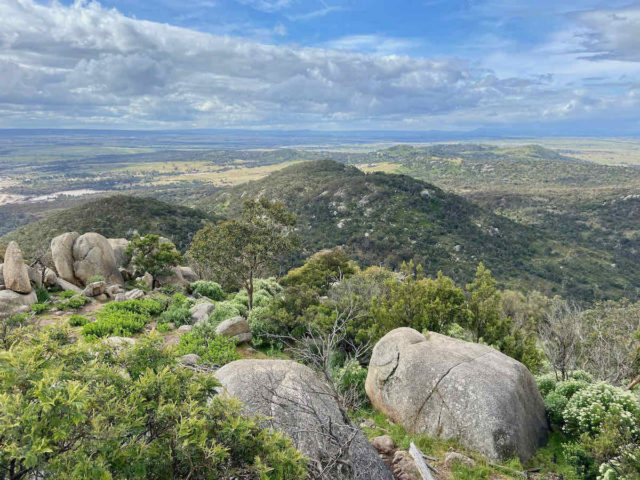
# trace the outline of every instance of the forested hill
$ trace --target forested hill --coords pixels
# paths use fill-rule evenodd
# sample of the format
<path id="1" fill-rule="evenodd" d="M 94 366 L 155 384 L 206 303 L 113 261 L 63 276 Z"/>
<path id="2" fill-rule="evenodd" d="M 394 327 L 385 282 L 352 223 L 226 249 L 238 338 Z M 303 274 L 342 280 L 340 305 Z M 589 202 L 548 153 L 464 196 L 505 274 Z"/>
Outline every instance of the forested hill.
<path id="1" fill-rule="evenodd" d="M 447 193 L 428 183 L 406 176 L 378 172 L 366 174 L 354 167 L 327 160 L 294 165 L 256 181 L 219 191 L 199 203 L 200 207 L 218 215 L 231 217 L 237 214 L 244 198 L 264 197 L 282 201 L 298 215 L 298 228 L 303 240 L 305 255 L 322 248 L 342 245 L 364 265 L 381 264 L 397 267 L 402 261 L 411 259 L 422 264 L 427 272 L 434 274 L 439 270 L 463 282 L 470 279 L 479 261 L 485 262 L 504 285 L 525 288 L 537 288 L 551 294 L 560 293 L 588 300 L 626 295 L 640 285 L 640 277 L 633 272 L 623 272 L 612 268 L 610 254 L 555 241 L 550 232 L 521 225 L 494 214 L 455 194 Z"/>
<path id="2" fill-rule="evenodd" d="M 181 249 L 187 248 L 193 235 L 206 221 L 212 219 L 205 212 L 186 207 L 172 205 L 152 198 L 116 195 L 91 201 L 50 215 L 41 220 L 22 227 L 0 238 L 0 246 L 5 245 L 12 240 L 17 241 L 24 253 L 28 256 L 49 245 L 52 238 L 64 232 L 75 231 L 80 233 L 89 232 L 96 232 L 108 237 L 129 237 L 135 229 L 141 234 L 152 233 L 161 235 L 170 239 Z"/>

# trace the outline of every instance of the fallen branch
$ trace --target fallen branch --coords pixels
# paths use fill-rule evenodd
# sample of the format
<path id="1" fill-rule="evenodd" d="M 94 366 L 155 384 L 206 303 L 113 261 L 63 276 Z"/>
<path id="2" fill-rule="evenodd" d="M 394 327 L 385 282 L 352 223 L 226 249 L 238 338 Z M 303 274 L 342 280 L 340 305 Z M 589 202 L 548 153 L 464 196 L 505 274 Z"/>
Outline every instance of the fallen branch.
<path id="1" fill-rule="evenodd" d="M 627 387 L 627 390 L 632 390 L 636 385 L 640 384 L 640 375 L 633 380 L 631 382 Z"/>
<path id="2" fill-rule="evenodd" d="M 426 462 L 423 454 L 413 442 L 410 443 L 409 453 L 414 460 L 416 466 L 421 475 L 423 480 L 435 480 L 430 471 L 431 467 Z"/>

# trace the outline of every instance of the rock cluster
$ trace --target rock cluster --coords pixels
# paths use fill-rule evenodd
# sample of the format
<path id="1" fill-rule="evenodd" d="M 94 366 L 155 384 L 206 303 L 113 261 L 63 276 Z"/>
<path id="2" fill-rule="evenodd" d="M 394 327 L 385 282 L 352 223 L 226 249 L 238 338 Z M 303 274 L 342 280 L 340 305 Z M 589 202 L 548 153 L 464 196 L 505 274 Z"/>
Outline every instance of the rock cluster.
<path id="1" fill-rule="evenodd" d="M 17 243 L 12 241 L 8 245 L 4 257 L 4 263 L 0 264 L 0 317 L 29 310 L 29 306 L 37 302 L 37 297 L 32 288 L 29 268 L 25 263 L 22 253 Z"/>

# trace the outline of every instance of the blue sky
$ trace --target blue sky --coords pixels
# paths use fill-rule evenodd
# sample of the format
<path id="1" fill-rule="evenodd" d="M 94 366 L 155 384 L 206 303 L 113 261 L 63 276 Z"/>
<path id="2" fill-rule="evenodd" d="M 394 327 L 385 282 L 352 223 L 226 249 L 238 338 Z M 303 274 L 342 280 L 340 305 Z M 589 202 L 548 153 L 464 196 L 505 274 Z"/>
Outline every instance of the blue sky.
<path id="1" fill-rule="evenodd" d="M 594 1 L 422 0 L 392 1 L 366 0 L 180 0 L 135 1 L 131 0 L 71 1 L 0 0 L 0 77 L 6 80 L 0 95 L 0 127 L 203 128 L 269 128 L 429 130 L 471 130 L 479 128 L 517 132 L 547 131 L 559 134 L 576 131 L 621 134 L 640 133 L 640 2 Z"/>

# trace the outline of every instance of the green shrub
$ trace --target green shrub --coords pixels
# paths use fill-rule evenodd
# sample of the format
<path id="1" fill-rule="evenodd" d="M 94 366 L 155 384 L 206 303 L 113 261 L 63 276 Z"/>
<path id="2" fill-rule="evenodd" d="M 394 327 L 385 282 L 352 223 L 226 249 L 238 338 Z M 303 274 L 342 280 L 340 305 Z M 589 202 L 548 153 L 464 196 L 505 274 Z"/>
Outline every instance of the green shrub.
<path id="1" fill-rule="evenodd" d="M 170 306 L 175 307 L 189 308 L 195 303 L 190 299 L 182 293 L 175 293 L 171 298 L 169 304 Z"/>
<path id="2" fill-rule="evenodd" d="M 104 282 L 105 280 L 104 276 L 100 275 L 93 275 L 88 278 L 86 282 L 87 285 L 92 283 L 99 282 Z"/>
<path id="3" fill-rule="evenodd" d="M 89 300 L 88 298 L 82 295 L 78 295 L 69 299 L 67 302 L 68 307 L 76 310 L 81 308 L 90 301 Z"/>
<path id="4" fill-rule="evenodd" d="M 33 312 L 37 315 L 43 313 L 48 310 L 52 306 L 48 303 L 36 303 L 31 305 L 31 308 Z"/>
<path id="5" fill-rule="evenodd" d="M 167 285 L 160 287 L 158 290 L 162 293 L 169 296 L 178 293 L 184 294 L 185 290 L 184 286 L 178 285 Z"/>
<path id="6" fill-rule="evenodd" d="M 335 371 L 332 376 L 336 384 L 337 391 L 346 396 L 351 404 L 349 408 L 359 408 L 364 404 L 368 403 L 368 398 L 365 391 L 365 383 L 367 375 L 367 370 L 363 367 L 355 360 L 350 360 L 343 366 Z"/>
<path id="7" fill-rule="evenodd" d="M 90 322 L 89 321 L 86 317 L 76 314 L 74 314 L 70 316 L 68 321 L 70 326 L 83 326 Z"/>
<path id="8" fill-rule="evenodd" d="M 38 303 L 45 303 L 49 301 L 50 297 L 49 293 L 47 289 L 43 287 L 38 287 L 36 286 L 35 290 L 37 298 Z"/>
<path id="9" fill-rule="evenodd" d="M 632 432 L 640 432 L 640 406 L 632 393 L 602 382 L 590 385 L 576 392 L 569 401 L 563 414 L 565 422 L 565 432 L 574 437 L 578 437 L 584 433 L 594 435 L 600 433 L 602 425 L 606 422 L 614 422 L 620 429 Z"/>
<path id="10" fill-rule="evenodd" d="M 215 308 L 209 317 L 209 322 L 216 325 L 225 320 L 240 315 L 240 311 L 235 304 L 229 301 L 224 301 L 216 304 Z"/>
<path id="11" fill-rule="evenodd" d="M 155 299 L 145 298 L 144 299 L 130 300 L 119 302 L 111 302 L 104 306 L 101 312 L 130 312 L 150 316 L 154 316 L 164 312 L 165 306 L 162 302 Z"/>
<path id="12" fill-rule="evenodd" d="M 67 290 L 62 292 L 61 292 L 60 296 L 64 299 L 69 299 L 76 295 L 76 294 L 77 293 L 72 290 Z"/>
<path id="13" fill-rule="evenodd" d="M 150 319 L 148 315 L 125 310 L 107 310 L 103 309 L 96 314 L 97 320 L 98 321 L 84 325 L 82 333 L 86 336 L 98 337 L 111 336 L 129 336 L 142 331 Z"/>
<path id="14" fill-rule="evenodd" d="M 156 330 L 160 333 L 165 333 L 170 331 L 175 327 L 170 323 L 158 323 L 156 327 Z"/>
<path id="15" fill-rule="evenodd" d="M 162 324 L 173 323 L 177 327 L 190 323 L 192 316 L 190 311 L 188 308 L 171 306 L 170 308 L 161 314 L 158 320 L 158 325 Z"/>
<path id="16" fill-rule="evenodd" d="M 2 421 L 0 425 L 0 469 L 4 478 L 13 470 L 30 472 L 20 478 L 45 477 L 59 479 L 144 479 L 193 478 L 203 479 L 248 478 L 266 480 L 301 480 L 307 477 L 304 458 L 293 446 L 292 441 L 273 431 L 262 429 L 259 420 L 245 415 L 240 402 L 216 394 L 217 382 L 213 376 L 194 372 L 177 366 L 159 339 L 142 339 L 134 346 L 119 354 L 110 353 L 96 354 L 101 348 L 81 342 L 72 342 L 62 329 L 48 329 L 18 336 L 0 363 L 0 390 L 2 394 Z"/>
<path id="17" fill-rule="evenodd" d="M 189 289 L 192 294 L 198 294 L 209 298 L 215 301 L 221 301 L 225 298 L 225 293 L 221 286 L 218 283 L 210 281 L 197 281 L 190 285 Z"/>
<path id="18" fill-rule="evenodd" d="M 236 349 L 235 341 L 227 337 L 216 335 L 214 326 L 209 324 L 195 325 L 193 330 L 181 336 L 176 352 L 178 356 L 193 353 L 199 355 L 205 363 L 220 366 L 241 358 Z"/>

